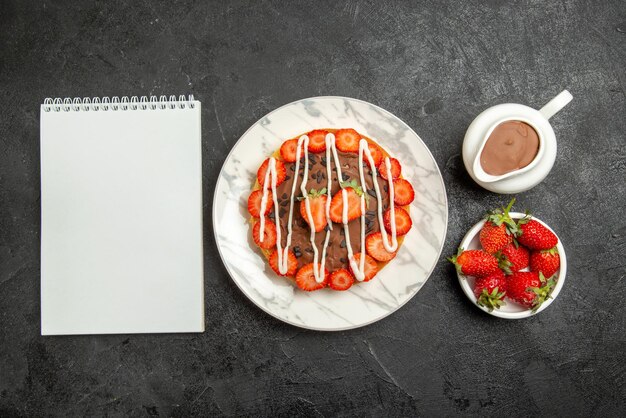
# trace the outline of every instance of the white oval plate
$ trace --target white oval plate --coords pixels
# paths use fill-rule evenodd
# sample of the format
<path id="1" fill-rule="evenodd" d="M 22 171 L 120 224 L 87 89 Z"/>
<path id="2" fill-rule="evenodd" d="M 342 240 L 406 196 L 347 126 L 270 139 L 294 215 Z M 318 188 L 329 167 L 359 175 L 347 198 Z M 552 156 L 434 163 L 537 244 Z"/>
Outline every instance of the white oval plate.
<path id="1" fill-rule="evenodd" d="M 410 127 L 392 114 L 372 104 L 355 99 L 339 97 L 317 97 L 297 101 L 280 107 L 262 118 L 248 129 L 233 147 L 223 166 L 216 184 L 213 206 L 213 226 L 219 253 L 232 279 L 248 298 L 264 311 L 283 321 L 296 326 L 316 330 L 333 331 L 357 328 L 380 320 L 398 309 L 412 298 L 426 281 L 437 263 L 445 240 L 448 212 L 444 183 L 436 163 L 427 147 Z M 404 176 L 410 181 L 416 191 L 416 198 L 410 209 L 413 225 L 395 259 L 390 263 L 370 282 L 357 284 L 347 291 L 341 292 L 325 289 L 313 292 L 300 291 L 290 280 L 276 275 L 253 243 L 248 222 L 247 201 L 259 165 L 287 139 L 310 130 L 322 128 L 353 128 L 376 141 L 401 162 Z"/>
<path id="2" fill-rule="evenodd" d="M 560 267 L 556 274 L 556 285 L 551 294 L 552 298 L 547 299 L 539 308 L 535 313 L 523 306 L 509 300 L 505 299 L 506 304 L 499 309 L 495 309 L 491 312 L 486 308 L 478 305 L 473 291 L 475 281 L 474 277 L 457 274 L 459 282 L 466 296 L 479 308 L 491 315 L 502 318 L 509 319 L 519 319 L 529 317 L 545 310 L 556 298 L 562 289 L 565 279 L 567 267 L 567 261 L 563 245 L 559 239 L 557 247 L 560 257 Z M 461 242 L 460 247 L 466 250 L 471 249 L 481 249 L 479 234 L 486 220 L 482 220 L 473 226 L 467 233 Z M 510 215 L 513 219 L 520 219 L 524 217 L 525 213 L 511 212 Z M 539 219 L 533 216 L 532 218 L 547 227 L 550 231 L 554 232 L 549 226 Z M 522 271 L 527 271 L 530 269 L 525 269 Z"/>

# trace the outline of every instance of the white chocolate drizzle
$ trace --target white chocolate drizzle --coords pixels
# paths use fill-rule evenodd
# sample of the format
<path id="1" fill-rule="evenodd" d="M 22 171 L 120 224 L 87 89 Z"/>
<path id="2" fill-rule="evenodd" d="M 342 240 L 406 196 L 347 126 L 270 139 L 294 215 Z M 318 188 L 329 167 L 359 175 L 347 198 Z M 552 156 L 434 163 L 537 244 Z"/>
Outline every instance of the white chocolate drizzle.
<path id="1" fill-rule="evenodd" d="M 362 191 L 360 198 L 361 215 L 360 220 L 360 231 L 361 255 L 358 264 L 354 256 L 350 240 L 348 221 L 348 203 L 347 190 L 342 186 L 340 190 L 342 194 L 342 221 L 349 263 L 352 271 L 358 281 L 363 281 L 365 277 L 365 220 L 367 187 L 364 176 L 363 165 L 363 155 L 365 154 L 372 173 L 372 179 L 377 201 L 377 214 L 384 247 L 388 252 L 395 252 L 398 248 L 395 219 L 394 191 L 390 160 L 388 156 L 384 159 L 389 191 L 390 211 L 391 241 L 383 224 L 382 199 L 377 179 L 377 170 L 366 139 L 360 139 L 359 144 L 359 172 Z M 334 134 L 328 133 L 325 138 L 326 147 L 327 197 L 325 212 L 327 223 L 326 234 L 321 256 L 321 263 L 319 259 L 319 251 L 315 243 L 315 228 L 307 188 L 309 159 L 308 152 L 304 152 L 304 163 L 303 178 L 300 188 L 310 230 L 310 240 L 314 254 L 313 268 L 316 281 L 320 284 L 324 279 L 324 269 L 327 249 L 330 237 L 330 232 L 333 228 L 330 216 L 331 190 L 332 186 L 331 159 L 335 164 L 338 182 L 342 185 L 343 181 L 341 166 L 336 147 Z M 283 249 L 281 243 L 280 215 L 276 212 L 275 220 L 277 241 L 276 246 L 278 261 L 278 267 L 281 274 L 285 274 L 288 270 L 288 252 L 291 245 L 294 199 L 298 179 L 302 149 L 308 150 L 309 137 L 303 134 L 297 141 L 295 168 L 291 193 L 286 242 Z M 274 157 L 270 157 L 264 179 L 260 213 L 264 215 L 268 197 L 268 188 L 271 187 L 274 205 L 275 209 L 279 207 L 276 190 L 277 177 Z M 265 216 L 260 217 L 260 241 L 263 242 L 264 236 Z"/>

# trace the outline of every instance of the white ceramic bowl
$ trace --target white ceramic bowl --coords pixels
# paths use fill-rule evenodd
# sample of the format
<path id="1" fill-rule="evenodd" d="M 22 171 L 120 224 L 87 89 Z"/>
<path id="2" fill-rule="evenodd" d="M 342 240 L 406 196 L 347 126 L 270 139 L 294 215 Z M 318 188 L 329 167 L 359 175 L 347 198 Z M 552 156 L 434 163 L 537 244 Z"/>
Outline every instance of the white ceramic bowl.
<path id="1" fill-rule="evenodd" d="M 528 309 L 506 298 L 505 303 L 500 309 L 495 309 L 491 312 L 486 308 L 479 305 L 473 291 L 475 279 L 473 277 L 457 274 L 460 285 L 467 297 L 479 308 L 491 315 L 502 318 L 509 319 L 518 319 L 530 317 L 546 309 L 556 299 L 562 288 L 565 280 L 567 264 L 564 248 L 560 239 L 559 239 L 557 247 L 560 257 L 560 268 L 555 274 L 556 280 L 556 284 L 550 298 L 543 303 L 535 313 Z M 479 238 L 479 234 L 486 220 L 482 220 L 476 224 L 467 232 L 460 245 L 464 250 L 473 249 L 481 249 Z M 511 212 L 510 215 L 513 219 L 519 219 L 524 218 L 525 214 L 517 212 Z M 533 216 L 533 219 L 541 223 L 554 233 L 554 231 L 545 223 Z"/>

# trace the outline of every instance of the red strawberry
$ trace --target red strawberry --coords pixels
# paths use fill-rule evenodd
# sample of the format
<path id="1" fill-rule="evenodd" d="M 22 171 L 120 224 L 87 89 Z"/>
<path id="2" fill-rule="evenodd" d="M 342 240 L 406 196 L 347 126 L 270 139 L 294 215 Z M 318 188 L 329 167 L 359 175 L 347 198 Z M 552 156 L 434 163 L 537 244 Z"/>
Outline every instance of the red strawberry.
<path id="1" fill-rule="evenodd" d="M 520 245 L 515 246 L 515 243 L 511 243 L 501 250 L 500 255 L 500 267 L 504 270 L 506 274 L 511 274 L 526 268 L 529 264 L 529 251 L 524 247 Z"/>
<path id="2" fill-rule="evenodd" d="M 328 132 L 324 130 L 315 130 L 308 133 L 309 140 L 308 147 L 308 151 L 312 153 L 319 153 L 326 150 L 326 144 L 325 139 Z"/>
<path id="3" fill-rule="evenodd" d="M 262 243 L 260 240 L 260 232 L 261 222 L 259 221 L 256 222 L 253 228 L 253 239 L 257 246 L 264 249 L 269 249 L 275 246 L 277 241 L 276 229 L 276 225 L 270 220 L 266 218 L 264 226 L 264 235 Z"/>
<path id="4" fill-rule="evenodd" d="M 347 152 L 355 152 L 355 153 L 359 151 L 359 142 L 362 137 L 358 132 L 353 129 L 340 129 L 335 133 L 336 141 L 336 146 L 340 151 Z"/>
<path id="5" fill-rule="evenodd" d="M 388 252 L 383 245 L 382 232 L 377 232 L 371 234 L 366 237 L 365 243 L 366 249 L 368 254 L 376 260 L 383 262 L 388 261 L 392 259 L 396 256 L 397 252 Z M 389 242 L 391 241 L 390 235 L 388 238 Z"/>
<path id="6" fill-rule="evenodd" d="M 284 275 L 280 273 L 278 265 L 278 253 L 275 249 L 271 254 L 269 258 L 269 263 L 271 268 L 279 275 L 284 276 L 288 276 L 293 277 L 295 274 L 297 269 L 298 263 L 297 259 L 294 253 L 290 249 L 287 254 L 288 258 L 287 265 L 287 271 Z"/>
<path id="7" fill-rule="evenodd" d="M 531 253 L 530 258 L 530 265 L 531 271 L 537 272 L 541 272 L 545 277 L 550 278 L 560 269 L 560 258 L 557 247 L 555 247 L 549 250 L 537 251 Z"/>
<path id="8" fill-rule="evenodd" d="M 390 166 L 392 177 L 392 179 L 396 179 L 400 177 L 401 173 L 401 166 L 398 160 L 394 158 L 390 158 Z M 378 171 L 380 175 L 383 179 L 388 179 L 387 174 L 387 170 L 384 158 L 378 167 Z"/>
<path id="9" fill-rule="evenodd" d="M 283 162 L 279 160 L 275 160 L 276 176 L 276 187 L 283 182 L 286 176 L 286 170 Z M 258 170 L 257 174 L 257 178 L 260 185 L 263 186 L 265 179 L 266 172 L 268 168 L 269 164 L 269 159 L 266 159 L 263 163 Z M 270 179 L 270 183 L 267 187 L 271 187 L 271 174 L 269 178 Z"/>
<path id="10" fill-rule="evenodd" d="M 477 299 L 477 304 L 487 308 L 490 312 L 494 309 L 499 309 L 504 303 L 503 299 L 505 297 L 507 281 L 503 272 L 499 270 L 492 274 L 476 279 L 474 289 L 474 293 Z"/>
<path id="11" fill-rule="evenodd" d="M 347 197 L 348 213 L 348 222 L 361 216 L 361 196 L 363 193 L 361 187 L 355 186 L 357 188 L 349 187 L 345 187 Z M 330 219 L 336 223 L 342 223 L 343 211 L 343 194 L 341 188 L 332 198 L 330 206 Z"/>
<path id="12" fill-rule="evenodd" d="M 377 167 L 379 166 L 384 157 L 382 149 L 377 145 L 373 143 L 369 142 L 368 143 L 368 148 L 374 162 L 374 166 Z M 369 167 L 369 163 L 367 158 L 364 155 L 364 161 L 367 161 L 368 168 Z"/>
<path id="13" fill-rule="evenodd" d="M 546 227 L 536 220 L 524 218 L 519 221 L 518 223 L 521 230 L 521 235 L 517 238 L 519 243 L 520 243 L 532 250 L 547 250 L 556 246 L 558 242 L 558 239 L 555 234 Z"/>
<path id="14" fill-rule="evenodd" d="M 377 262 L 373 258 L 366 254 L 365 253 L 364 274 L 364 281 L 369 281 L 374 278 L 378 271 L 378 266 Z M 360 258 L 363 253 L 358 253 L 353 255 L 358 267 L 360 265 Z M 351 272 L 352 270 L 350 265 Z"/>
<path id="15" fill-rule="evenodd" d="M 248 210 L 251 216 L 258 218 L 260 217 L 261 203 L 263 192 L 262 190 L 254 190 L 250 195 L 248 199 Z M 268 194 L 267 198 L 265 214 L 268 214 L 273 206 L 273 197 L 272 192 L 268 190 Z"/>
<path id="16" fill-rule="evenodd" d="M 396 205 L 403 206 L 410 204 L 414 199 L 414 191 L 412 186 L 407 180 L 403 179 L 397 179 L 393 180 L 394 192 L 394 202 Z"/>
<path id="17" fill-rule="evenodd" d="M 297 153 L 297 147 L 298 139 L 291 139 L 286 141 L 282 144 L 280 149 L 280 153 L 282 157 L 285 162 L 290 162 L 292 163 L 296 161 Z"/>
<path id="18" fill-rule="evenodd" d="M 505 224 L 496 225 L 489 221 L 486 221 L 479 234 L 481 244 L 484 250 L 489 253 L 493 254 L 501 250 L 513 242 L 513 236 L 508 233 Z"/>
<path id="19" fill-rule="evenodd" d="M 514 241 L 513 238 L 518 232 L 517 224 L 510 217 L 509 212 L 515 201 L 514 197 L 506 208 L 501 208 L 490 211 L 486 217 L 486 221 L 480 232 L 480 241 L 483 248 L 486 252 L 493 254 L 501 250 Z"/>
<path id="20" fill-rule="evenodd" d="M 516 272 L 508 279 L 507 286 L 507 296 L 516 302 L 528 308 L 532 308 L 533 312 L 537 310 L 545 300 L 551 297 L 551 293 L 556 282 L 552 279 L 546 280 L 541 273 L 533 272 Z"/>
<path id="21" fill-rule="evenodd" d="M 324 188 L 319 191 L 312 189 L 309 193 L 308 198 L 315 231 L 318 232 L 324 229 L 327 224 L 326 213 L 325 214 L 327 198 L 326 193 L 328 189 Z M 306 211 L 306 204 L 305 200 L 301 200 L 300 205 L 300 212 L 303 219 L 309 224 L 309 220 Z"/>
<path id="22" fill-rule="evenodd" d="M 327 286 L 328 279 L 328 273 L 325 269 L 322 273 L 325 279 L 320 283 L 317 282 L 314 275 L 314 266 L 312 262 L 301 267 L 298 271 L 296 275 L 296 283 L 299 288 L 306 291 L 312 291 L 321 289 Z M 322 268 L 319 265 L 318 268 Z"/>
<path id="23" fill-rule="evenodd" d="M 488 276 L 493 274 L 499 270 L 498 259 L 494 256 L 482 250 L 467 250 L 465 251 L 461 248 L 459 248 L 457 253 L 458 254 L 447 259 L 454 264 L 458 272 L 469 276 L 480 277 Z"/>
<path id="24" fill-rule="evenodd" d="M 400 207 L 394 207 L 395 212 L 396 236 L 402 236 L 408 233 L 412 226 L 412 221 L 407 211 Z M 385 229 L 391 234 L 391 210 L 389 209 L 383 214 L 383 221 Z"/>
<path id="25" fill-rule="evenodd" d="M 351 272 L 346 269 L 342 268 L 333 272 L 330 276 L 329 281 L 329 287 L 335 290 L 342 291 L 349 289 L 353 284 L 355 279 Z"/>

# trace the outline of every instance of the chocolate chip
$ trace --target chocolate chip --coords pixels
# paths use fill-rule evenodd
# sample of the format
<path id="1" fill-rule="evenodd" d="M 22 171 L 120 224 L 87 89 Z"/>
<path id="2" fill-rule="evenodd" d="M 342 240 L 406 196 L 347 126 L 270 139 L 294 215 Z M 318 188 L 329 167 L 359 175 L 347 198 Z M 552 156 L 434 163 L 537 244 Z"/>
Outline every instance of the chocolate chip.
<path id="1" fill-rule="evenodd" d="M 291 177 L 287 175 L 286 177 L 285 175 L 285 181 L 287 181 L 291 179 Z"/>
<path id="2" fill-rule="evenodd" d="M 376 212 L 374 211 L 366 211 L 366 215 L 373 216 L 377 215 L 376 214 Z"/>
<path id="3" fill-rule="evenodd" d="M 287 199 L 288 195 L 287 197 L 287 193 L 282 193 L 284 194 L 280 197 L 283 199 Z"/>
<path id="4" fill-rule="evenodd" d="M 375 198 L 377 197 L 376 193 L 374 189 L 368 189 L 367 192 L 369 195 Z"/>
<path id="5" fill-rule="evenodd" d="M 290 169 L 291 171 L 295 171 L 295 167 L 292 163 L 292 165 L 290 165 Z"/>
<path id="6" fill-rule="evenodd" d="M 299 252 L 297 253 L 301 252 L 301 250 L 299 246 L 294 246 L 293 249 L 294 252 Z"/>
<path id="7" fill-rule="evenodd" d="M 345 248 L 346 247 L 346 243 L 345 239 L 341 241 L 340 246 L 341 248 Z"/>
<path id="8" fill-rule="evenodd" d="M 322 180 L 322 178 L 318 176 L 316 179 L 316 183 L 319 184 L 321 184 Z"/>
<path id="9" fill-rule="evenodd" d="M 326 232 L 330 231 L 330 226 L 327 224 L 324 228 L 324 229 Z"/>
<path id="10" fill-rule="evenodd" d="M 302 254 L 301 252 L 295 252 L 294 250 L 294 254 L 296 258 L 299 258 L 303 255 Z"/>
<path id="11" fill-rule="evenodd" d="M 326 157 L 322 156 L 321 159 L 322 164 L 326 165 L 327 163 Z"/>
<path id="12" fill-rule="evenodd" d="M 303 251 L 309 252 L 307 253 L 312 253 L 314 252 L 312 248 L 310 246 L 309 248 L 307 248 Z"/>
<path id="13" fill-rule="evenodd" d="M 347 263 L 347 262 L 346 258 L 342 257 L 338 260 L 343 263 Z"/>
<path id="14" fill-rule="evenodd" d="M 273 219 L 271 220 L 275 220 L 275 214 L 273 210 L 268 216 L 268 218 Z"/>
<path id="15" fill-rule="evenodd" d="M 280 202 L 279 205 L 281 206 L 285 206 L 289 204 L 289 200 L 284 200 Z"/>
<path id="16" fill-rule="evenodd" d="M 346 180 L 350 179 L 350 175 L 344 173 L 343 178 L 344 176 L 345 181 Z"/>
<path id="17" fill-rule="evenodd" d="M 340 234 L 343 235 L 345 235 L 345 231 L 344 228 L 341 228 L 340 230 Z"/>
<path id="18" fill-rule="evenodd" d="M 281 218 L 285 216 L 286 214 L 286 210 L 284 208 L 280 208 L 279 211 L 279 215 Z"/>
<path id="19" fill-rule="evenodd" d="M 317 163 L 317 159 L 314 154 L 310 154 L 309 152 L 309 161 L 313 163 L 313 164 Z"/>
<path id="20" fill-rule="evenodd" d="M 321 175 L 322 179 L 326 179 L 326 176 L 323 172 Z"/>
<path id="21" fill-rule="evenodd" d="M 383 186 L 384 191 L 387 192 L 388 192 L 388 186 L 389 185 L 385 184 Z"/>
<path id="22" fill-rule="evenodd" d="M 371 177 L 373 175 L 372 170 L 369 170 L 368 173 Z"/>

